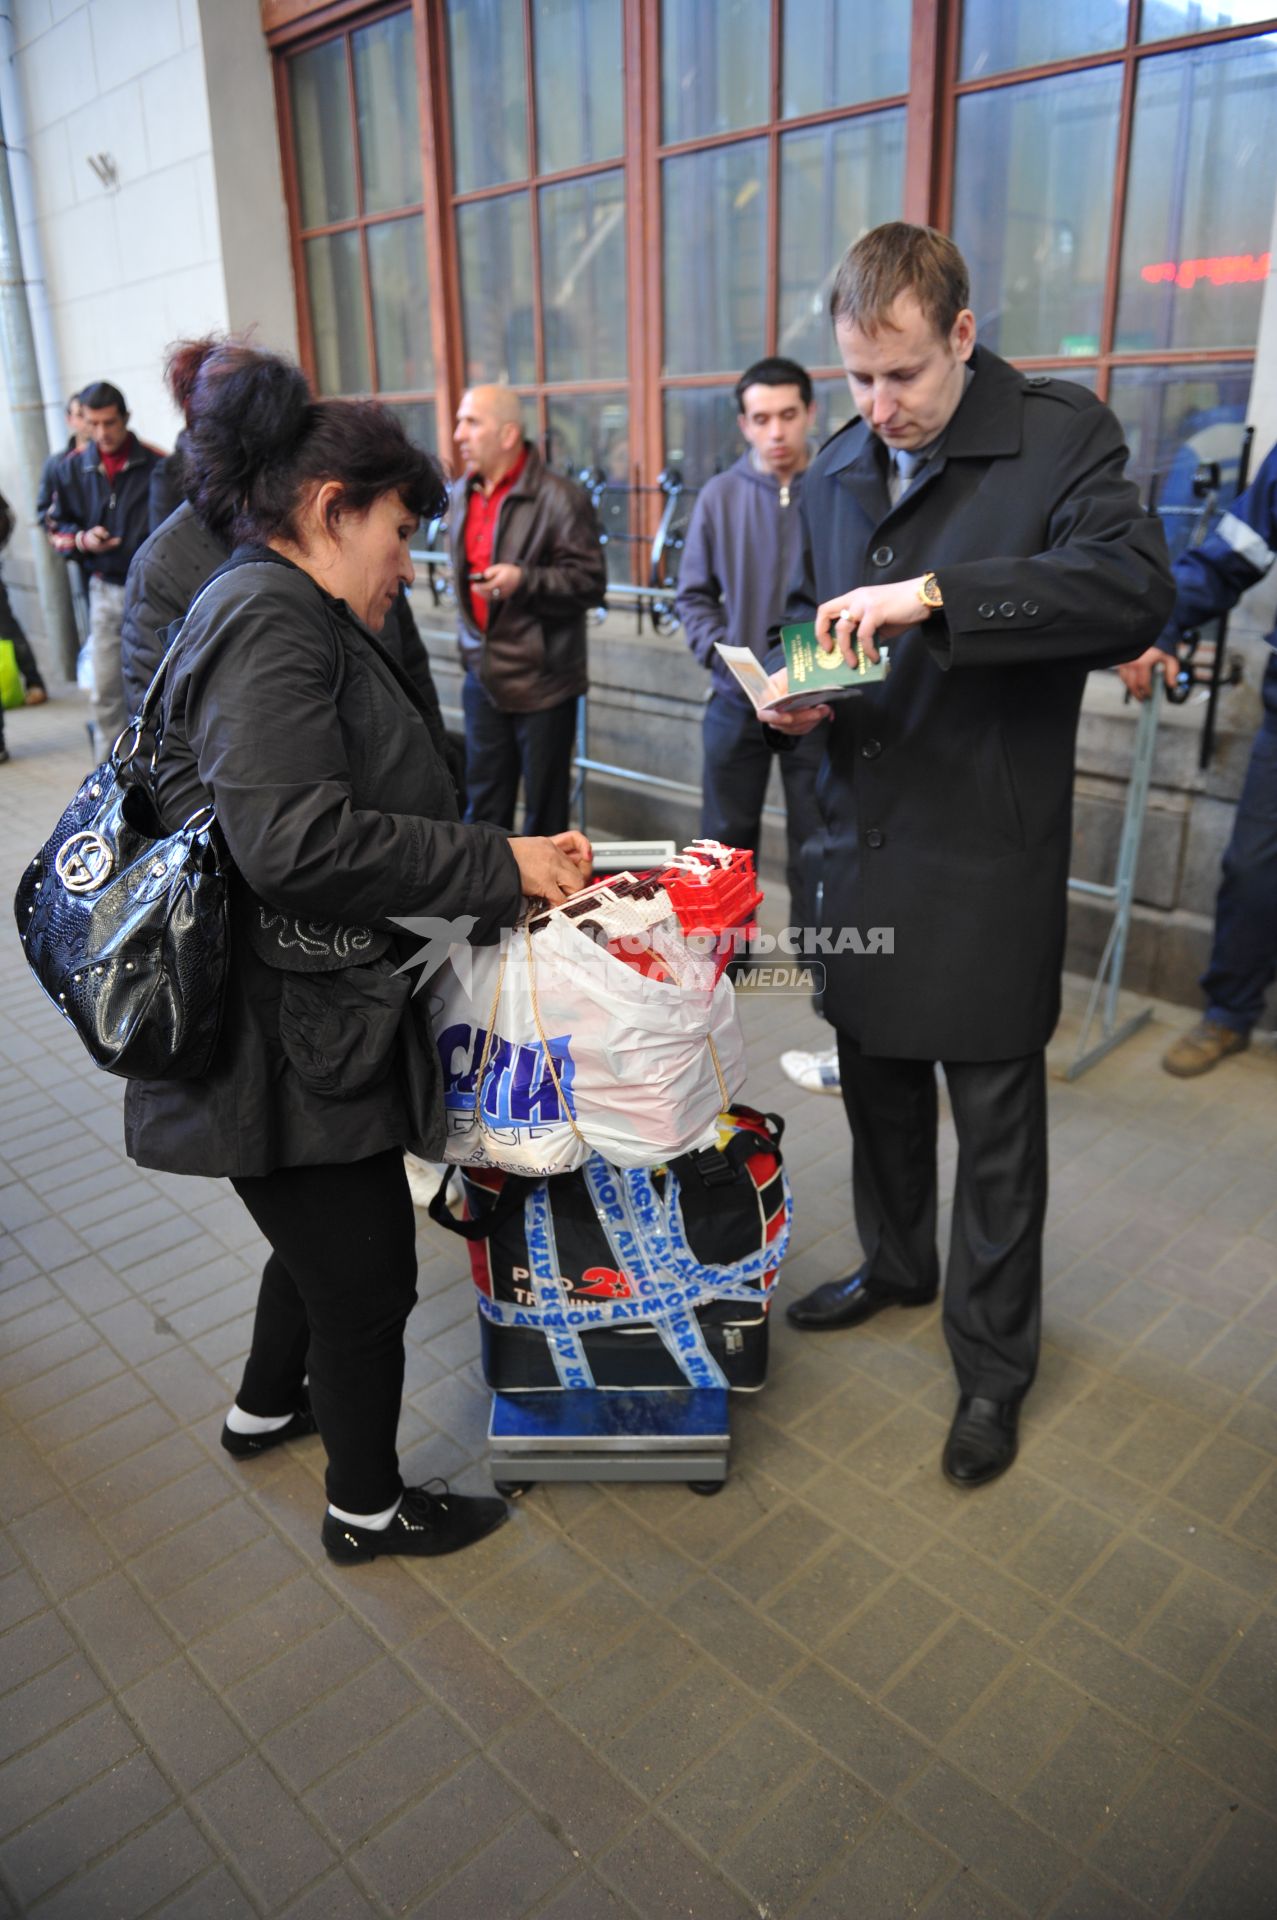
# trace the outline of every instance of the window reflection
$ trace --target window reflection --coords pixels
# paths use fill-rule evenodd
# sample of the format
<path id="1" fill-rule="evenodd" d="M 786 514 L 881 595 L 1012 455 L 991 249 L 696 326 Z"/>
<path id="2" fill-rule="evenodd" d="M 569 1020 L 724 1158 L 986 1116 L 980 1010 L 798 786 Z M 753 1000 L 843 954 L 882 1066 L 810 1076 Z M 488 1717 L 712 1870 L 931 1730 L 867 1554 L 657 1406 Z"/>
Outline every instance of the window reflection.
<path id="1" fill-rule="evenodd" d="M 828 312 L 828 293 L 844 251 L 873 226 L 902 215 L 905 119 L 902 109 L 856 119 L 843 125 L 784 135 L 781 147 L 780 290 L 778 351 L 805 364 L 821 364 L 834 359 Z"/>
<path id="2" fill-rule="evenodd" d="M 858 416 L 846 378 L 840 377 L 820 379 L 813 382 L 816 413 L 813 434 L 813 446 L 818 449 L 830 438 Z"/>
<path id="3" fill-rule="evenodd" d="M 1119 69 L 1110 67 L 962 97 L 959 107 L 953 236 L 971 268 L 974 307 L 983 341 L 1006 356 L 1097 353 L 1111 215 L 1120 87 Z"/>
<path id="4" fill-rule="evenodd" d="M 764 141 L 752 141 L 671 158 L 663 163 L 664 243 L 664 370 L 675 373 L 739 369 L 762 354 L 765 336 L 766 229 L 766 147 Z"/>
<path id="5" fill-rule="evenodd" d="M 454 171 L 458 193 L 527 177 L 528 161 L 523 0 L 447 0 Z"/>
<path id="6" fill-rule="evenodd" d="M 299 55 L 289 62 L 290 99 L 303 228 L 323 226 L 357 215 L 354 159 L 351 135 L 346 50 L 344 39 L 335 39 Z"/>
<path id="7" fill-rule="evenodd" d="M 627 394 L 622 389 L 613 394 L 550 395 L 547 404 L 547 425 L 550 463 L 557 469 L 579 475 L 579 471 L 599 469 L 610 479 L 625 484 L 631 477 L 632 456 Z"/>
<path id="8" fill-rule="evenodd" d="M 623 126 L 621 0 L 534 0 L 533 39 L 535 62 L 538 169 L 545 174 L 621 156 L 624 143 Z"/>
<path id="9" fill-rule="evenodd" d="M 1269 262 L 1277 156 L 1277 35 L 1161 56 L 1141 62 L 1137 83 L 1126 218 L 1124 226 L 1116 344 L 1121 351 L 1254 345 Z"/>
<path id="10" fill-rule="evenodd" d="M 738 427 L 738 412 L 733 388 L 671 388 L 665 393 L 664 412 L 665 465 L 679 470 L 686 485 L 698 487 L 715 474 L 726 470 L 746 449 Z"/>
<path id="11" fill-rule="evenodd" d="M 1047 4 L 1037 0 L 963 0 L 960 77 L 965 79 L 1078 57 L 1121 47 L 1126 41 L 1128 0 L 1067 0 L 1067 4 Z"/>
<path id="12" fill-rule="evenodd" d="M 784 0 L 782 56 L 782 117 L 788 118 L 907 93 L 909 82 L 911 0 Z"/>
<path id="13" fill-rule="evenodd" d="M 456 213 L 462 302 L 466 385 L 485 382 L 525 385 L 536 381 L 533 319 L 531 242 L 527 193 L 516 193 L 463 205 Z"/>
<path id="14" fill-rule="evenodd" d="M 423 222 L 420 215 L 370 225 L 367 231 L 369 270 L 379 387 L 398 392 L 426 388 L 434 384 Z"/>
<path id="15" fill-rule="evenodd" d="M 1143 0 L 1139 38 L 1144 42 L 1254 23 L 1270 18 L 1274 10 L 1271 0 Z"/>
<path id="16" fill-rule="evenodd" d="M 438 441 L 436 411 L 433 401 L 386 401 L 387 408 L 398 417 L 410 440 L 416 445 L 432 453 L 437 451 Z"/>
<path id="17" fill-rule="evenodd" d="M 365 214 L 379 213 L 422 202 L 416 65 L 411 13 L 402 12 L 364 28 L 351 37 Z"/>
<path id="18" fill-rule="evenodd" d="M 542 267 L 542 300 L 545 379 L 553 381 L 623 377 L 626 371 L 625 234 L 623 178 L 619 172 L 542 189 L 539 206 Z"/>
<path id="19" fill-rule="evenodd" d="M 319 392 L 329 395 L 369 392 L 372 382 L 366 323 L 358 230 L 349 230 L 304 241 L 304 258 Z"/>
<path id="20" fill-rule="evenodd" d="M 662 91 L 662 139 L 667 144 L 760 124 L 769 118 L 770 0 L 663 0 L 661 17 Z"/>
<path id="21" fill-rule="evenodd" d="M 551 465 L 578 478 L 581 472 L 600 472 L 615 485 L 604 488 L 598 500 L 598 514 L 610 579 L 619 582 L 634 578 L 630 540 L 632 500 L 628 492 L 632 462 L 627 395 L 614 393 L 550 397 L 547 408 L 547 457 Z"/>
<path id="22" fill-rule="evenodd" d="M 1151 481 L 1156 481 L 1156 499 L 1174 558 L 1186 549 L 1200 530 L 1201 502 L 1193 492 L 1193 478 L 1201 462 L 1215 461 L 1221 468 L 1221 504 L 1234 492 L 1252 373 L 1250 364 L 1198 365 L 1191 366 L 1123 367 L 1113 371 L 1109 403 L 1121 423 L 1131 457 L 1128 471 L 1147 500 Z"/>

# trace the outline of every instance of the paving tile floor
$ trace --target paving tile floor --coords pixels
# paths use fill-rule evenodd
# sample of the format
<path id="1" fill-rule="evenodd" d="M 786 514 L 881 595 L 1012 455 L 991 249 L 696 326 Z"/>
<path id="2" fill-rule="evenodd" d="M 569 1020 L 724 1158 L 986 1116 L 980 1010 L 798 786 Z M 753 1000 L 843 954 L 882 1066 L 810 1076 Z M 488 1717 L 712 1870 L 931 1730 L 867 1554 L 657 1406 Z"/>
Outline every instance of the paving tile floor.
<path id="1" fill-rule="evenodd" d="M 1263 1045 L 1194 1086 L 1158 1071 L 1174 1008 L 1076 1084 L 1051 1080 L 1053 1176 L 1043 1359 L 1014 1472 L 976 1496 L 948 1489 L 936 1463 L 955 1396 L 937 1314 L 886 1316 L 856 1334 L 797 1337 L 777 1315 L 767 1388 L 735 1404 L 732 1478 L 712 1501 L 675 1486 L 562 1485 L 533 1491 L 498 1536 L 450 1561 L 337 1570 L 319 1550 L 322 1450 L 314 1440 L 243 1467 L 220 1451 L 219 1428 L 247 1343 L 261 1245 L 225 1184 L 142 1173 L 122 1157 L 119 1083 L 98 1074 L 31 984 L 12 936 L 0 943 L 5 1018 L 0 1050 L 0 1910 L 54 1920 L 417 1917 L 421 1920 L 790 1920 L 1000 1920 L 1269 1919 L 1277 1903 L 1277 1058 Z M 486 1414 L 470 1286 L 458 1251 L 424 1223 L 401 1440 L 408 1473 L 484 1487 Z M 802 999 L 747 996 L 752 1100 L 785 1111 L 798 1226 L 781 1300 L 851 1265 L 846 1138 L 838 1104 L 788 1087 L 776 1055 L 818 1031 Z M 83 770 L 82 714 L 71 700 L 8 719 L 13 762 L 0 771 L 0 874 L 6 895 Z M 1051 1053 L 1068 1059 L 1075 1010 Z"/>

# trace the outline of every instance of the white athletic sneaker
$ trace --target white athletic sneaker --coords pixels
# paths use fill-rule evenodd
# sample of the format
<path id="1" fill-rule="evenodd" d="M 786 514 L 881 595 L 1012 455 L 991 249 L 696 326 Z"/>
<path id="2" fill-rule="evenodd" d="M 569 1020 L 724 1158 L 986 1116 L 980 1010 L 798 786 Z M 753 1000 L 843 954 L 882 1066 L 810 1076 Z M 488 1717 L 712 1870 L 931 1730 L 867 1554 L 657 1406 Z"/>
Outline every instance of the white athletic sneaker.
<path id="1" fill-rule="evenodd" d="M 840 1074 L 837 1050 L 835 1046 L 818 1052 L 795 1050 L 785 1051 L 780 1057 L 781 1068 L 790 1079 L 807 1091 L 838 1096 L 841 1090 Z"/>

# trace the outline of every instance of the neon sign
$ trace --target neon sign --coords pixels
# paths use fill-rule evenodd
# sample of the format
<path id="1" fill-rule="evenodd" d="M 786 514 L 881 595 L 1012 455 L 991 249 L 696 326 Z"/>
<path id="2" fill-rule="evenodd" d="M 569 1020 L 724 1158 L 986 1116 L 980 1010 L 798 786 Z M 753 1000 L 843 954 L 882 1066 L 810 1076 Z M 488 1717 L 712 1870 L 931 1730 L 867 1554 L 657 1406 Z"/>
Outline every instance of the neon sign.
<path id="1" fill-rule="evenodd" d="M 1215 287 L 1260 282 L 1269 278 L 1271 263 L 1270 251 L 1257 255 L 1245 254 L 1188 259 L 1180 262 L 1168 261 L 1147 265 L 1141 269 L 1141 278 L 1151 285 L 1172 284 L 1181 289 L 1191 289 L 1200 281 L 1205 281 Z"/>

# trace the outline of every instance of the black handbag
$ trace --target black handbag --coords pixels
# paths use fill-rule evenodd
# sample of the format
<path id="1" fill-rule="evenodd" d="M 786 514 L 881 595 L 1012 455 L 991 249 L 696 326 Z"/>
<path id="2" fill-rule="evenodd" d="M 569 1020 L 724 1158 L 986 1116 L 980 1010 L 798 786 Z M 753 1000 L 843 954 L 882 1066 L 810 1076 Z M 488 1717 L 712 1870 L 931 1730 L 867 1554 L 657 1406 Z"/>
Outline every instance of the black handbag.
<path id="1" fill-rule="evenodd" d="M 220 1030 L 228 959 L 228 864 L 211 806 L 200 807 L 175 833 L 164 830 L 155 791 L 161 733 L 157 720 L 163 679 L 182 636 L 179 629 L 156 670 L 137 716 L 115 742 L 109 758 L 86 778 L 39 854 L 26 866 L 15 896 L 15 915 L 28 962 L 45 993 L 76 1031 L 98 1066 L 124 1078 L 197 1079 L 208 1069 Z"/>

